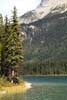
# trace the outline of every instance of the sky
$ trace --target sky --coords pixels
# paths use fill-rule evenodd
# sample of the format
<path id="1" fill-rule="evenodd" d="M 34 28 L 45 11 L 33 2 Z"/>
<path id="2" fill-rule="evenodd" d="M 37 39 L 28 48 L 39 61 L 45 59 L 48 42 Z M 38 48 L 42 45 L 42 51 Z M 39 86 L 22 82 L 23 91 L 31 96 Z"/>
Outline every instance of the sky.
<path id="1" fill-rule="evenodd" d="M 16 6 L 19 17 L 20 16 L 27 12 L 31 10 L 33 10 L 40 4 L 41 0 L 0 0 L 0 14 L 1 12 L 3 16 L 7 16 L 6 15 L 10 16 L 11 14 L 11 12 L 14 6 Z"/>

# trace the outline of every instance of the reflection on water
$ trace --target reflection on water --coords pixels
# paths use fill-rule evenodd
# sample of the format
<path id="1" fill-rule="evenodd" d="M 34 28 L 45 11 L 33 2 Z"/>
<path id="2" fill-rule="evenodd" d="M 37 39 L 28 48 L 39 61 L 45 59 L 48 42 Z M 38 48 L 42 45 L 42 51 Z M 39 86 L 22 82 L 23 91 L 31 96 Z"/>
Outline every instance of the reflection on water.
<path id="1" fill-rule="evenodd" d="M 27 78 L 24 79 L 30 81 L 33 83 L 33 84 L 31 89 L 27 91 L 26 92 L 26 93 L 17 94 L 11 95 L 5 95 L 2 97 L 0 97 L 0 100 L 67 100 L 67 77 L 63 78 L 64 77 L 60 77 L 59 80 L 56 76 L 54 79 L 54 83 L 53 81 L 53 78 L 51 78 L 49 83 L 48 80 L 49 82 L 49 77 L 46 82 L 44 77 L 43 76 L 41 81 L 41 77 L 37 77 L 39 78 L 35 77 L 34 79 L 34 83 L 31 79 L 33 78 L 30 79 L 28 76 Z M 52 83 L 51 84 L 51 79 L 52 79 Z M 55 81 L 56 79 L 57 81 L 58 82 Z"/>

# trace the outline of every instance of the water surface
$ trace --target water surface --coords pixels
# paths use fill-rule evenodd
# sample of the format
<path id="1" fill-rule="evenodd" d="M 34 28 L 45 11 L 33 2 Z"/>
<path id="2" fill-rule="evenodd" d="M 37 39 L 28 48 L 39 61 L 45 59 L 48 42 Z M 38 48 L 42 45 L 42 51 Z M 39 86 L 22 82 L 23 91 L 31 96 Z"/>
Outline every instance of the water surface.
<path id="1" fill-rule="evenodd" d="M 67 100 L 67 76 L 23 76 L 23 78 L 24 80 L 32 83 L 32 88 L 27 91 L 25 93 L 10 95 L 5 95 L 2 97 L 0 97 L 0 100 Z"/>

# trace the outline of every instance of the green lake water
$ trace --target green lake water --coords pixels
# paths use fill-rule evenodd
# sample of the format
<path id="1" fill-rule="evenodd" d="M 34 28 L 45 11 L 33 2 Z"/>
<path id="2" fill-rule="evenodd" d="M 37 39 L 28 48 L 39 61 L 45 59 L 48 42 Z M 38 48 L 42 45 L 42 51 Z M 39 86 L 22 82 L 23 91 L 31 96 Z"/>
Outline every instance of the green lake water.
<path id="1" fill-rule="evenodd" d="M 29 82 L 32 83 L 32 88 L 28 90 L 24 93 L 11 95 L 2 95 L 4 96 L 0 97 L 0 100 L 67 100 L 67 76 L 23 76 L 23 78 L 24 80 Z"/>

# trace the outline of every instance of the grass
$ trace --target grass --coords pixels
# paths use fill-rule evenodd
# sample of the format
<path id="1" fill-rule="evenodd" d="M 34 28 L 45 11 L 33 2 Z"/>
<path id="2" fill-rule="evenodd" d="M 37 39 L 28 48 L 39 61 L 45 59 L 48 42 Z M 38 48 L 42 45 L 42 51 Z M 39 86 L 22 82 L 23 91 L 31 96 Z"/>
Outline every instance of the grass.
<path id="1" fill-rule="evenodd" d="M 24 92 L 26 91 L 24 84 L 20 84 L 18 85 L 14 85 L 10 87 L 3 87 L 7 94 L 14 94 Z"/>
<path id="2" fill-rule="evenodd" d="M 24 83 L 23 79 L 22 81 L 21 79 L 19 84 L 15 84 L 11 83 L 10 82 L 6 80 L 7 79 L 3 77 L 1 78 L 0 79 L 0 95 L 7 94 L 14 94 L 19 93 L 27 91 L 26 90 Z"/>

